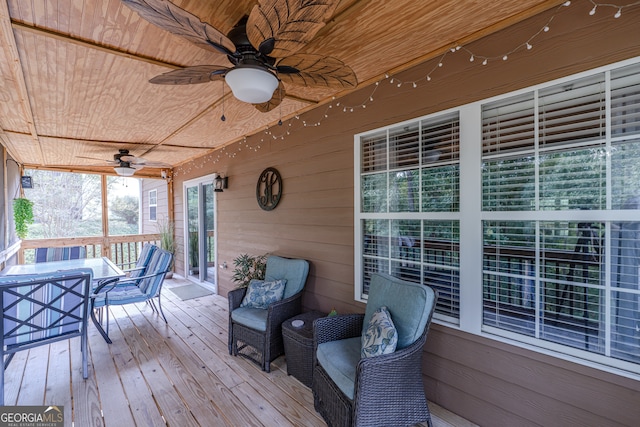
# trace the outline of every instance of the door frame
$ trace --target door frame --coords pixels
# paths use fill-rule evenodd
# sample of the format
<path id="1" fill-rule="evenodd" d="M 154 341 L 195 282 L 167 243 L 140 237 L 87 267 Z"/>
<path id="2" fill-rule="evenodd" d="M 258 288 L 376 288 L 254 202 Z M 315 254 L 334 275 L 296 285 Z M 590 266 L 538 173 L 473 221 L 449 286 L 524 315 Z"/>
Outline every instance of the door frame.
<path id="1" fill-rule="evenodd" d="M 205 221 L 204 214 L 205 209 L 202 197 L 203 193 L 202 189 L 203 185 L 210 184 L 215 187 L 215 178 L 218 174 L 214 173 L 188 180 L 183 182 L 183 203 L 184 221 L 183 225 L 184 263 L 184 274 L 185 278 L 201 285 L 211 290 L 217 294 L 218 286 L 218 254 L 217 250 L 218 246 L 217 237 L 217 196 L 214 191 L 213 203 L 214 227 L 214 269 L 214 283 L 209 282 L 202 279 L 204 269 L 200 269 L 197 277 L 189 274 L 189 218 L 187 188 L 198 186 L 198 234 L 201 233 Z M 199 242 L 198 246 L 199 258 L 199 265 L 207 265 L 202 261 L 206 261 L 204 248 L 206 239 L 202 239 L 199 234 Z"/>

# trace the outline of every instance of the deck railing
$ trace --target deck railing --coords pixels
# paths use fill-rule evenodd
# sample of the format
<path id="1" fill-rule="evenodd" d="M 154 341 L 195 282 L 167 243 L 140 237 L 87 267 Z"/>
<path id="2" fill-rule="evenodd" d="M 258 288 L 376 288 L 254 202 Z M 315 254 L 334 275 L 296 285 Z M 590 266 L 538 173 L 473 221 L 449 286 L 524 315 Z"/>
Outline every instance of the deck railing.
<path id="1" fill-rule="evenodd" d="M 159 244 L 160 240 L 160 234 L 141 234 L 137 235 L 130 235 L 101 237 L 83 237 L 23 240 L 18 255 L 18 263 L 33 263 L 35 260 L 35 248 L 81 246 L 85 248 L 87 258 L 107 257 L 116 264 L 124 268 L 128 268 L 134 264 L 138 258 L 142 245 L 146 243 Z"/>

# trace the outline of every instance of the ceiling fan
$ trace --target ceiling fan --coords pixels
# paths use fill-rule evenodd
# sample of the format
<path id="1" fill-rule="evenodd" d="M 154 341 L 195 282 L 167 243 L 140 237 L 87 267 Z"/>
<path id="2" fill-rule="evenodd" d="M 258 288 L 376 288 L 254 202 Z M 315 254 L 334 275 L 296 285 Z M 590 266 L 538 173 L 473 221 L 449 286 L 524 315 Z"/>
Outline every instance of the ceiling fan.
<path id="1" fill-rule="evenodd" d="M 110 165 L 114 166 L 114 169 L 117 174 L 121 176 L 133 176 L 136 171 L 141 169 L 146 166 L 153 167 L 171 167 L 170 165 L 160 162 L 151 162 L 141 157 L 132 156 L 127 149 L 119 149 L 118 153 L 113 155 L 113 160 L 95 159 L 97 158 L 77 156 L 80 158 L 103 161 Z"/>
<path id="2" fill-rule="evenodd" d="M 226 35 L 194 15 L 166 0 L 121 0 L 148 22 L 172 33 L 183 37 L 202 48 L 226 55 L 233 66 L 229 68 L 216 65 L 202 65 L 187 67 L 162 74 L 151 79 L 150 83 L 174 85 L 203 83 L 223 79 L 230 87 L 235 97 L 241 101 L 253 104 L 261 112 L 270 111 L 281 103 L 285 93 L 283 82 L 296 85 L 328 87 L 340 89 L 357 87 L 357 78 L 352 69 L 337 58 L 320 55 L 295 53 L 311 41 L 332 15 L 340 0 L 261 0 L 254 6 L 249 15 L 243 18 Z"/>

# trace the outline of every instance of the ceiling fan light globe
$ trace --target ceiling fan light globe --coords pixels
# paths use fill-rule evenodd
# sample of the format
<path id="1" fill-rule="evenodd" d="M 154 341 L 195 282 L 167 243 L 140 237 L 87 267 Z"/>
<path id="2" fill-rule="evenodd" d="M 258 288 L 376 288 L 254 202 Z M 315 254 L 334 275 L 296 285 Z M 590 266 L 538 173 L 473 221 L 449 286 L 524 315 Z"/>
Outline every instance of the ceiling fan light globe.
<path id="1" fill-rule="evenodd" d="M 133 176 L 136 170 L 136 169 L 129 167 L 115 167 L 114 169 L 116 173 L 120 176 L 123 176 L 128 177 Z"/>
<path id="2" fill-rule="evenodd" d="M 274 74 L 262 68 L 256 67 L 239 67 L 233 69 L 226 74 L 225 80 L 238 100 L 253 104 L 259 104 L 269 101 L 272 97 L 275 90 L 278 86 L 278 81 Z"/>

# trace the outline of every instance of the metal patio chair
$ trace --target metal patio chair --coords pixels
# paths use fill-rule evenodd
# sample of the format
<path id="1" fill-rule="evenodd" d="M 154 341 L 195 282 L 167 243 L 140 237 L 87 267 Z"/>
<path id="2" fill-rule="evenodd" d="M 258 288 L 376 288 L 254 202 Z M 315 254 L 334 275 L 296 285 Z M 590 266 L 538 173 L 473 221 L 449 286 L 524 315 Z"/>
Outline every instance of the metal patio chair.
<path id="1" fill-rule="evenodd" d="M 74 259 L 79 259 L 86 258 L 86 249 L 82 246 L 74 246 L 70 247 L 53 247 L 35 248 L 35 263 L 67 260 Z"/>
<path id="2" fill-rule="evenodd" d="M 108 280 L 97 286 L 93 293 L 91 301 L 91 318 L 106 342 L 112 342 L 108 335 L 109 321 L 109 314 L 108 305 L 123 305 L 141 302 L 148 302 L 154 311 L 162 315 L 163 319 L 167 322 L 161 306 L 161 290 L 165 277 L 171 266 L 173 255 L 169 252 L 158 248 L 153 253 L 143 276 L 130 277 Z M 102 326 L 100 322 L 96 317 L 96 309 L 106 308 L 106 331 Z M 158 301 L 157 307 L 153 299 Z"/>
<path id="3" fill-rule="evenodd" d="M 89 302 L 93 272 L 89 269 L 77 269 L 44 274 L 6 276 L 0 277 L 0 302 L 2 306 L 0 342 L 0 349 L 4 366 L 0 373 L 0 406 L 4 405 L 4 371 L 11 361 L 16 352 L 79 336 L 82 355 L 82 367 L 83 379 L 88 377 L 87 325 Z"/>

